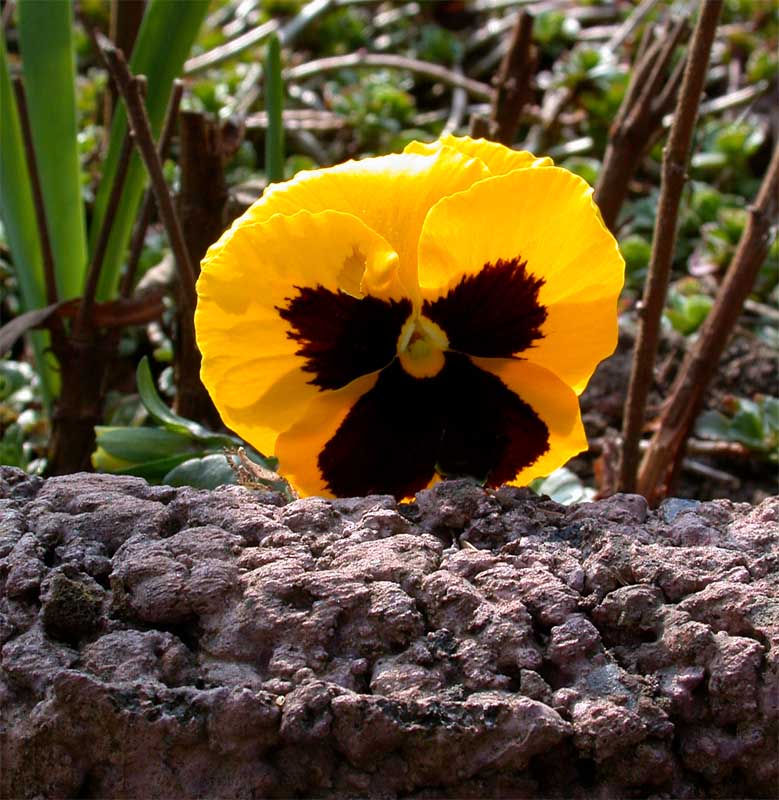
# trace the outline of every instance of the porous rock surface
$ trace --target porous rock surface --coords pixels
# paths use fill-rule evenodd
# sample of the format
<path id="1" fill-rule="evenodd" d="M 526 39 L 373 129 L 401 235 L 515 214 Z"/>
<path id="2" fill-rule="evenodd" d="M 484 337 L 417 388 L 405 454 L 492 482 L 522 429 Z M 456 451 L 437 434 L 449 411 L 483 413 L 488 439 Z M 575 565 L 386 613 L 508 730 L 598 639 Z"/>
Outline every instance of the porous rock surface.
<path id="1" fill-rule="evenodd" d="M 305 499 L 285 505 L 278 496 L 231 486 L 212 492 L 149 486 L 140 479 L 83 474 L 44 481 L 7 468 L 0 470 L 0 790 L 4 798 L 483 798 L 774 797 L 777 790 L 777 719 L 779 715 L 779 497 L 757 506 L 671 500 L 652 512 L 638 495 L 567 507 L 511 487 L 490 493 L 466 481 L 443 483 L 406 505 L 384 496 L 332 501 Z"/>

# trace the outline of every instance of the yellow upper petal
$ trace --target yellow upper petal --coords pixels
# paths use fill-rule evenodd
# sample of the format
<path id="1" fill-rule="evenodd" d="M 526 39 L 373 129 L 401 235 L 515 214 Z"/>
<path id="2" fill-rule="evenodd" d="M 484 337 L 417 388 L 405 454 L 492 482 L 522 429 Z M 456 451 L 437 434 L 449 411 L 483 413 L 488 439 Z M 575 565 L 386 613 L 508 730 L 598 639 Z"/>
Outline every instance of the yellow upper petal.
<path id="1" fill-rule="evenodd" d="M 354 294 L 374 280 L 390 286 L 398 258 L 388 243 L 354 216 L 331 211 L 314 214 L 303 211 L 288 217 L 277 215 L 263 223 L 237 226 L 206 254 L 197 286 L 199 300 L 195 316 L 197 342 L 203 356 L 201 377 L 225 423 L 262 452 L 272 452 L 277 434 L 296 420 L 310 399 L 323 390 L 311 384 L 312 373 L 303 371 L 306 361 L 297 352 L 301 344 L 290 336 L 290 326 L 277 312 L 299 287 L 317 287 Z"/>
<path id="2" fill-rule="evenodd" d="M 581 392 L 598 362 L 611 353 L 616 345 L 616 300 L 623 284 L 624 263 L 613 236 L 605 227 L 591 198 L 592 190 L 584 180 L 562 168 L 542 167 L 515 171 L 480 182 L 464 192 L 441 200 L 429 213 L 420 239 L 419 278 L 422 298 L 432 300 L 443 296 L 466 276 L 480 272 L 486 264 L 515 258 L 527 262 L 527 272 L 544 280 L 537 301 L 547 309 L 548 317 L 542 328 L 543 339 L 521 355 L 547 367 Z"/>
<path id="3" fill-rule="evenodd" d="M 407 296 L 416 300 L 417 290 L 417 243 L 424 220 L 430 208 L 441 198 L 466 189 L 479 180 L 490 175 L 482 161 L 448 148 L 431 155 L 395 154 L 349 162 L 325 169 L 301 172 L 288 182 L 271 185 L 259 200 L 233 224 L 233 230 L 246 224 L 266 221 L 275 214 L 290 215 L 302 209 L 312 212 L 327 210 L 346 212 L 356 217 L 388 242 L 399 257 L 399 274 Z"/>
<path id="4" fill-rule="evenodd" d="M 450 134 L 446 134 L 436 141 L 428 143 L 413 141 L 406 146 L 404 152 L 432 155 L 440 151 L 444 148 L 450 148 L 465 155 L 480 159 L 487 167 L 492 175 L 501 175 L 517 169 L 524 169 L 542 166 L 553 166 L 553 160 L 547 157 L 538 158 L 527 151 L 517 151 L 498 143 L 484 139 L 473 139 L 467 136 L 459 137 Z"/>

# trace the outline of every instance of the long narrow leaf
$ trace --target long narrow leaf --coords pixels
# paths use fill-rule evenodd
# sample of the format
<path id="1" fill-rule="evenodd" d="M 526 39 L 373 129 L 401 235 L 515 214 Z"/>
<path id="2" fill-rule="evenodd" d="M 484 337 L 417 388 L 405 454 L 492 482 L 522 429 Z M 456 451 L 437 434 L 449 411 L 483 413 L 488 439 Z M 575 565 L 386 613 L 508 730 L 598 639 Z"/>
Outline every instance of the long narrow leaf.
<path id="1" fill-rule="evenodd" d="M 268 41 L 264 75 L 265 104 L 268 121 L 265 144 L 265 165 L 267 178 L 269 183 L 280 181 L 284 179 L 284 144 L 283 111 L 283 87 L 281 69 L 280 46 L 278 35 L 272 34 Z"/>
<path id="2" fill-rule="evenodd" d="M 23 305 L 26 311 L 46 306 L 45 284 L 39 238 L 19 119 L 9 73 L 4 37 L 0 34 L 0 214 L 11 253 Z M 44 333 L 35 333 L 32 338 L 44 401 L 48 406 L 57 387 L 57 380 L 52 357 L 47 353 L 48 335 Z"/>
<path id="3" fill-rule="evenodd" d="M 55 265 L 59 299 L 69 299 L 82 293 L 87 260 L 86 232 L 82 199 L 77 138 L 77 119 L 75 85 L 75 60 L 72 36 L 73 24 L 73 8 L 71 0 L 19 0 L 19 38 L 27 103 Z"/>
<path id="4" fill-rule="evenodd" d="M 212 432 L 195 422 L 182 417 L 171 410 L 158 394 L 147 357 L 143 357 L 139 363 L 136 372 L 136 382 L 141 399 L 146 409 L 155 421 L 169 431 L 181 435 L 185 435 L 195 439 L 203 440 L 213 436 Z"/>
<path id="5" fill-rule="evenodd" d="M 159 133 L 174 78 L 180 73 L 207 11 L 209 0 L 150 0 L 145 13 L 133 50 L 130 66 L 133 73 L 146 75 L 148 83 L 146 105 L 154 136 Z M 105 300 L 114 297 L 118 284 L 119 274 L 146 179 L 146 172 L 136 154 L 131 161 L 120 203 L 112 223 L 112 228 L 98 287 L 98 299 Z M 124 108 L 119 106 L 112 125 L 109 147 L 90 230 L 90 249 L 94 248 L 105 214 L 112 183 L 116 173 L 121 145 L 128 124 Z"/>

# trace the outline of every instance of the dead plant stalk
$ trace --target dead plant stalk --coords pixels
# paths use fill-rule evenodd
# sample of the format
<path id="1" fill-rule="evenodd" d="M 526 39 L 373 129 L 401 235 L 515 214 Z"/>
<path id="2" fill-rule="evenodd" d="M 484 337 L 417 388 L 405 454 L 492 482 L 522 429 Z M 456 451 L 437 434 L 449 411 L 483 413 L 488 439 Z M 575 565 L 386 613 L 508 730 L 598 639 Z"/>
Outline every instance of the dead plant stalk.
<path id="1" fill-rule="evenodd" d="M 701 6 L 700 15 L 694 32 L 673 121 L 663 159 L 661 190 L 648 277 L 644 293 L 637 340 L 624 410 L 622 451 L 619 475 L 619 489 L 626 492 L 635 491 L 639 454 L 639 443 L 643 427 L 646 402 L 652 382 L 661 322 L 676 241 L 678 214 L 701 96 L 703 91 L 710 54 L 723 4 L 722 0 L 710 0 Z"/>
<path id="2" fill-rule="evenodd" d="M 779 145 L 775 150 L 767 173 L 754 203 L 750 208 L 746 227 L 714 304 L 695 343 L 687 353 L 662 412 L 658 429 L 651 441 L 640 470 L 638 488 L 644 495 L 652 495 L 670 482 L 667 476 L 675 474 L 685 443 L 703 403 L 704 393 L 716 371 L 721 357 L 768 252 L 771 226 L 776 223 L 776 215 L 779 204 Z"/>
<path id="3" fill-rule="evenodd" d="M 495 78 L 495 90 L 492 102 L 490 126 L 490 138 L 507 146 L 512 146 L 519 128 L 522 111 L 529 98 L 530 84 L 537 62 L 537 55 L 532 43 L 533 17 L 525 10 L 519 12 L 513 29 L 509 46 Z"/>
<path id="4" fill-rule="evenodd" d="M 157 203 L 178 267 L 181 287 L 180 296 L 183 314 L 190 320 L 194 318 L 195 300 L 195 276 L 179 219 L 168 187 L 165 180 L 161 163 L 152 134 L 149 119 L 140 93 L 122 53 L 102 34 L 96 33 L 96 40 L 125 105 L 137 147 L 148 171 Z"/>
<path id="5" fill-rule="evenodd" d="M 595 198 L 607 227 L 614 232 L 620 211 L 627 195 L 630 181 L 655 138 L 662 130 L 662 119 L 671 109 L 681 76 L 677 67 L 668 78 L 666 73 L 675 51 L 687 30 L 687 19 L 680 19 L 662 36 L 651 42 L 652 32 L 647 30 L 639 46 L 627 91 L 610 131 L 609 141 L 595 191 Z"/>

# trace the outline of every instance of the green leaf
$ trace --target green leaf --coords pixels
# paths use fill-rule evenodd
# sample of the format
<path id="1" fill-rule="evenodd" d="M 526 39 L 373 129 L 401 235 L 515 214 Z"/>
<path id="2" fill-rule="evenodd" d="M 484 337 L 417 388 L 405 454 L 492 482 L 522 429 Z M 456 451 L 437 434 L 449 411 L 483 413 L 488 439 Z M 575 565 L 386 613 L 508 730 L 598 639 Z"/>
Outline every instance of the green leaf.
<path id="1" fill-rule="evenodd" d="M 147 357 L 144 357 L 139 363 L 136 374 L 137 387 L 143 404 L 151 417 L 160 425 L 167 430 L 180 435 L 187 436 L 205 450 L 220 450 L 226 447 L 233 448 L 244 444 L 241 439 L 232 435 L 215 433 L 196 422 L 180 416 L 170 409 L 157 392 Z M 277 464 L 277 459 L 263 456 L 251 448 L 247 448 L 251 458 L 266 468 L 273 470 Z"/>
<path id="2" fill-rule="evenodd" d="M 689 335 L 696 332 L 706 318 L 713 305 L 713 300 L 706 295 L 696 294 L 689 296 L 685 296 L 673 291 L 669 296 L 670 307 L 666 309 L 664 313 L 675 329 L 684 335 Z"/>
<path id="3" fill-rule="evenodd" d="M 744 398 L 732 398 L 728 410 L 734 415 L 730 417 L 717 411 L 708 411 L 701 414 L 696 422 L 695 431 L 697 436 L 740 443 L 755 453 L 764 456 L 773 461 L 779 461 L 779 398 L 769 397 L 762 397 L 755 401 Z"/>
<path id="4" fill-rule="evenodd" d="M 763 400 L 762 409 L 762 416 L 764 429 L 774 435 L 779 434 L 779 398 L 771 397 L 767 397 Z"/>
<path id="5" fill-rule="evenodd" d="M 0 214 L 14 265 L 24 311 L 45 306 L 47 302 L 41 252 L 32 194 L 23 143 L 21 128 L 8 68 L 4 36 L 0 35 Z M 59 384 L 53 357 L 49 352 L 49 335 L 43 332 L 35 332 L 31 337 L 37 365 L 41 380 L 41 391 L 45 404 L 49 406 Z"/>
<path id="6" fill-rule="evenodd" d="M 765 446 L 764 437 L 764 433 L 759 411 L 757 409 L 751 410 L 744 409 L 736 413 L 733 418 L 730 425 L 730 438 L 737 440 L 752 449 L 761 449 Z"/>
<path id="7" fill-rule="evenodd" d="M 14 422 L 7 427 L 0 439 L 0 464 L 17 467 L 24 470 L 27 470 L 29 462 L 24 450 L 24 432 L 19 424 Z"/>
<path id="8" fill-rule="evenodd" d="M 0 401 L 6 401 L 19 389 L 28 384 L 30 380 L 30 366 L 24 363 L 8 360 L 0 361 Z"/>
<path id="9" fill-rule="evenodd" d="M 210 440 L 217 436 L 200 424 L 180 416 L 171 410 L 158 394 L 150 368 L 148 358 L 144 356 L 139 363 L 136 374 L 137 388 L 144 406 L 155 421 L 169 431 L 178 434 L 201 440 Z"/>
<path id="10" fill-rule="evenodd" d="M 196 488 L 211 489 L 223 485 L 236 483 L 235 473 L 231 468 L 223 454 L 212 454 L 201 458 L 193 458 L 183 462 L 166 474 L 162 480 L 164 484 L 175 486 L 191 486 Z"/>
<path id="11" fill-rule="evenodd" d="M 280 46 L 278 36 L 274 34 L 269 37 L 264 68 L 264 82 L 265 104 L 268 120 L 265 143 L 265 167 L 268 183 L 278 182 L 284 180 L 284 145 L 283 108 L 283 86 L 281 68 Z"/>
<path id="12" fill-rule="evenodd" d="M 208 8 L 208 0 L 149 0 L 130 61 L 130 68 L 136 74 L 145 74 L 148 82 L 146 104 L 153 133 L 158 136 L 164 117 L 173 80 L 181 71 L 184 61 L 188 55 Z M 112 223 L 112 228 L 98 288 L 98 299 L 107 300 L 115 296 L 120 270 L 146 180 L 145 169 L 136 153 L 131 161 L 122 197 Z M 109 196 L 118 165 L 118 157 L 127 127 L 127 120 L 124 108 L 119 105 L 112 124 L 108 154 L 103 169 L 103 176 L 97 196 L 90 231 L 90 249 L 94 248 L 105 214 Z"/>
<path id="13" fill-rule="evenodd" d="M 92 456 L 93 465 L 97 470 L 120 475 L 130 475 L 143 478 L 150 483 L 161 483 L 166 475 L 179 464 L 189 459 L 192 455 L 188 453 L 134 464 L 130 464 L 113 459 L 109 455 L 106 459 L 105 451 L 99 448 Z"/>
<path id="14" fill-rule="evenodd" d="M 129 463 L 134 464 L 182 455 L 189 458 L 201 450 L 188 436 L 160 428 L 142 427 L 119 427 L 95 426 L 97 446 L 113 457 Z"/>
<path id="15" fill-rule="evenodd" d="M 75 83 L 75 62 L 72 36 L 73 22 L 73 8 L 71 0 L 19 0 L 19 42 L 23 62 L 24 84 L 50 239 L 54 258 L 59 299 L 70 299 L 82 293 L 87 264 L 87 252 L 84 210 L 81 198 L 81 191 Z"/>
<path id="16" fill-rule="evenodd" d="M 697 437 L 718 440 L 728 440 L 730 437 L 730 420 L 720 412 L 716 411 L 705 411 L 698 418 L 695 425 L 695 432 Z"/>

